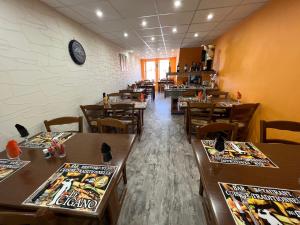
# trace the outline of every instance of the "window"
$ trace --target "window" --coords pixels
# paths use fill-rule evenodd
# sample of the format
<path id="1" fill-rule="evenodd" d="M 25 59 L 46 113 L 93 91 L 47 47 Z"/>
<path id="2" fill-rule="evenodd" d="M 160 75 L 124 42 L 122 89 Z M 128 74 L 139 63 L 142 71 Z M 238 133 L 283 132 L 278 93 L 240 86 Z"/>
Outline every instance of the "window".
<path id="1" fill-rule="evenodd" d="M 146 64 L 146 79 L 149 80 L 157 80 L 155 79 L 156 77 L 156 70 L 155 72 L 156 68 L 155 61 L 147 61 Z"/>
<path id="2" fill-rule="evenodd" d="M 159 73 L 160 79 L 166 78 L 166 73 L 169 72 L 169 60 L 160 60 L 159 63 Z"/>

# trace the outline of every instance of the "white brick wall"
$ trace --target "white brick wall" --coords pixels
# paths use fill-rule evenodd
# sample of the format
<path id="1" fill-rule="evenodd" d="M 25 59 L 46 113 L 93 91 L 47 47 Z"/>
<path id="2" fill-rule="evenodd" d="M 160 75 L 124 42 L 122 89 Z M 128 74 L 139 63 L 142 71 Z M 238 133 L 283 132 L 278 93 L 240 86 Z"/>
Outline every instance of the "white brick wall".
<path id="1" fill-rule="evenodd" d="M 0 150 L 3 150 L 8 140 L 12 138 L 19 140 L 14 124 L 19 123 L 25 125 L 32 135 L 44 129 L 43 120 L 67 115 L 74 116 L 81 115 L 79 104 L 91 104 L 99 100 L 103 92 L 112 92 L 124 88 L 127 84 L 140 79 L 140 63 L 138 58 L 131 54 L 128 56 L 129 66 L 129 72 L 120 72 L 118 53 L 125 51 L 119 47 L 64 16 L 37 0 L 0 0 Z M 68 54 L 68 43 L 73 38 L 79 41 L 85 49 L 87 56 L 86 63 L 82 66 L 75 65 Z"/>

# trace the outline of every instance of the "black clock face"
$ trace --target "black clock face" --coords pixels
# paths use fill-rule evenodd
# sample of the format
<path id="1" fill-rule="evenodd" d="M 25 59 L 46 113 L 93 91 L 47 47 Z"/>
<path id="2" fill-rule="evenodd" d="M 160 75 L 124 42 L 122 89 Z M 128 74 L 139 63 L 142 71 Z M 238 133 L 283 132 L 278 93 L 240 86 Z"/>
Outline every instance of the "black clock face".
<path id="1" fill-rule="evenodd" d="M 81 44 L 77 41 L 75 40 L 71 40 L 69 43 L 69 52 L 71 56 L 71 57 L 76 64 L 80 65 L 84 64 L 84 63 L 86 59 L 86 55 L 84 49 Z"/>

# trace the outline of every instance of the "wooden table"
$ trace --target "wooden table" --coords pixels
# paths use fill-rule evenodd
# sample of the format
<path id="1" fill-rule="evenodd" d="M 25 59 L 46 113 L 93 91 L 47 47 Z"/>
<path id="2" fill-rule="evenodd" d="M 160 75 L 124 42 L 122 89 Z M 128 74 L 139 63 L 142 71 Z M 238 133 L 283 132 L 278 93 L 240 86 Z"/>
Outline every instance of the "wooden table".
<path id="1" fill-rule="evenodd" d="M 184 92 L 189 91 L 194 91 L 196 96 L 198 91 L 209 90 L 219 90 L 217 89 L 213 89 L 209 87 L 201 86 L 188 86 L 190 87 L 178 88 L 180 87 L 175 88 L 171 88 L 169 87 L 165 88 L 165 95 L 164 93 L 165 98 L 167 97 L 171 97 L 171 114 L 184 114 L 184 111 L 179 109 L 178 108 L 178 99 Z"/>
<path id="2" fill-rule="evenodd" d="M 204 193 L 203 198 L 203 204 L 206 218 L 208 225 L 234 225 L 235 223 L 226 203 L 218 184 L 218 182 L 223 182 L 271 187 L 296 190 L 300 190 L 300 168 L 299 164 L 300 152 L 300 146 L 280 144 L 255 144 L 262 152 L 270 158 L 273 162 L 279 166 L 279 169 L 254 167 L 237 165 L 229 165 L 213 163 L 210 163 L 202 145 L 200 140 L 192 140 L 192 145 L 198 166 L 203 186 Z"/>
<path id="3" fill-rule="evenodd" d="M 36 210 L 36 208 L 20 204 L 30 195 L 58 169 L 62 165 L 66 162 L 90 164 L 103 164 L 101 152 L 101 146 L 104 141 L 111 146 L 112 158 L 111 165 L 117 166 L 116 175 L 111 179 L 111 184 L 107 190 L 97 211 L 97 216 L 93 215 L 81 214 L 77 211 L 52 208 L 54 212 L 63 217 L 70 217 L 78 220 L 78 218 L 96 220 L 101 224 L 102 220 L 107 219 L 111 225 L 116 224 L 122 204 L 126 191 L 126 185 L 120 197 L 117 191 L 118 186 L 121 186 L 122 171 L 125 165 L 135 139 L 135 135 L 131 134 L 106 134 L 80 133 L 74 136 L 65 142 L 67 156 L 63 159 L 53 158 L 46 160 L 43 156 L 41 149 L 22 149 L 23 153 L 20 159 L 32 161 L 28 165 L 23 168 L 0 183 L 0 208 L 7 210 Z M 0 155 L 1 158 L 6 158 L 6 153 L 2 152 Z"/>

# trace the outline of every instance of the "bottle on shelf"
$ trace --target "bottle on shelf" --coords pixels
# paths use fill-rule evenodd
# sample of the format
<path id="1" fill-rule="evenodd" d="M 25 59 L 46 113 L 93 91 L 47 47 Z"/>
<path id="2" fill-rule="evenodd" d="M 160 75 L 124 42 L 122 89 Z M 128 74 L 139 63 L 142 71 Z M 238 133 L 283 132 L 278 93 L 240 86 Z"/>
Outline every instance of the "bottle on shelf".
<path id="1" fill-rule="evenodd" d="M 181 72 L 180 71 L 180 67 L 178 63 L 177 68 L 177 73 Z"/>
<path id="2" fill-rule="evenodd" d="M 188 65 L 186 63 L 184 66 L 184 72 L 187 72 L 188 70 Z"/>
<path id="3" fill-rule="evenodd" d="M 169 73 L 171 73 L 171 63 L 169 61 Z"/>

